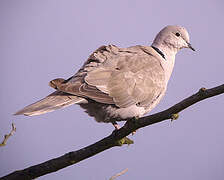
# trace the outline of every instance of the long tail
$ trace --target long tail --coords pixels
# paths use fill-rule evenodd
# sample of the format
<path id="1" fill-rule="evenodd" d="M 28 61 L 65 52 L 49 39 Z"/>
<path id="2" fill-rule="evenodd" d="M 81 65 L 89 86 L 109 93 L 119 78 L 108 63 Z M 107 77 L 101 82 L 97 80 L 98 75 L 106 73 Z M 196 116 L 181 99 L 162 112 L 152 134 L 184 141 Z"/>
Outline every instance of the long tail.
<path id="1" fill-rule="evenodd" d="M 65 107 L 69 106 L 73 104 L 80 103 L 85 103 L 86 101 L 86 100 L 80 97 L 72 95 L 59 91 L 55 91 L 55 92 L 49 95 L 43 99 L 32 104 L 27 106 L 21 110 L 15 113 L 14 115 L 24 115 L 31 116 L 43 114 L 49 112 Z"/>

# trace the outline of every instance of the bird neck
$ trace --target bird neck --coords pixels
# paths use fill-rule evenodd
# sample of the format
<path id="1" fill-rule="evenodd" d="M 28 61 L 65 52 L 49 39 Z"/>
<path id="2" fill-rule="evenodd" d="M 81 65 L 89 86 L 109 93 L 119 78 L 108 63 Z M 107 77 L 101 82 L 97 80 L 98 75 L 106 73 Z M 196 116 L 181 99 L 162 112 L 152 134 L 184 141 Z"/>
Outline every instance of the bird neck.
<path id="1" fill-rule="evenodd" d="M 175 57 L 178 50 L 172 46 L 170 46 L 166 44 L 159 43 L 153 42 L 152 47 L 154 47 L 160 51 L 164 54 L 165 58 L 162 58 L 161 63 L 162 67 L 163 67 L 165 74 L 166 83 L 168 83 L 169 80 L 172 73 L 175 62 Z"/>
<path id="2" fill-rule="evenodd" d="M 177 52 L 179 50 L 170 44 L 163 42 L 163 43 L 155 41 L 152 43 L 152 47 L 154 47 L 158 49 L 164 54 L 166 60 L 166 56 L 168 58 L 173 57 L 174 57 L 174 59 Z"/>

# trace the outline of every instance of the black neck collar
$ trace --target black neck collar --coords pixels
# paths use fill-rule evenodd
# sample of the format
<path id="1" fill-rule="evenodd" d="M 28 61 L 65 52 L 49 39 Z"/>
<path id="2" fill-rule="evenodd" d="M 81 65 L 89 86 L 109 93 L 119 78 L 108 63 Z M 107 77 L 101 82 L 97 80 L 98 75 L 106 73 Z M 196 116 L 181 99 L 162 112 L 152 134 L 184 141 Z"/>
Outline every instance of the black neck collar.
<path id="1" fill-rule="evenodd" d="M 151 46 L 156 52 L 157 50 L 157 54 L 158 53 L 166 60 L 164 53 L 156 47 L 152 46 Z"/>

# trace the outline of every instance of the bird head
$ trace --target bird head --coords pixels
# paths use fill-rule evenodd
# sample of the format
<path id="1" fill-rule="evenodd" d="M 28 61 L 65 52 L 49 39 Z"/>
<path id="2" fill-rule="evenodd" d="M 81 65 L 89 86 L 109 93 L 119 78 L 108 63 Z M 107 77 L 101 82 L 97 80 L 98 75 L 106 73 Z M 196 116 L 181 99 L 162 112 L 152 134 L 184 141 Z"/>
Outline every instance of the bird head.
<path id="1" fill-rule="evenodd" d="M 153 45 L 162 51 L 169 51 L 171 50 L 175 52 L 175 53 L 179 50 L 183 48 L 189 48 L 194 51 L 196 51 L 195 50 L 190 43 L 190 40 L 189 35 L 187 31 L 184 27 L 178 26 L 173 26 L 169 25 L 164 28 L 159 32 L 154 40 Z"/>

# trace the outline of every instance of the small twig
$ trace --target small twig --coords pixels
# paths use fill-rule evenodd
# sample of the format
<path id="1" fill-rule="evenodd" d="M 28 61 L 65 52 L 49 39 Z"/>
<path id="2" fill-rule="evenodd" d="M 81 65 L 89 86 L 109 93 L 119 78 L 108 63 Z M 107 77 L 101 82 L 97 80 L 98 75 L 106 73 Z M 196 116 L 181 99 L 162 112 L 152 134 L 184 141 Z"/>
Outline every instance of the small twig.
<path id="1" fill-rule="evenodd" d="M 127 168 L 122 171 L 111 177 L 109 180 L 113 180 L 119 176 L 120 176 L 127 172 L 128 170 L 128 168 Z"/>
<path id="2" fill-rule="evenodd" d="M 16 128 L 13 122 L 12 124 L 12 129 L 8 135 L 7 133 L 4 137 L 4 139 L 0 145 L 1 146 L 5 146 L 7 141 L 9 138 L 10 137 L 16 132 Z"/>

